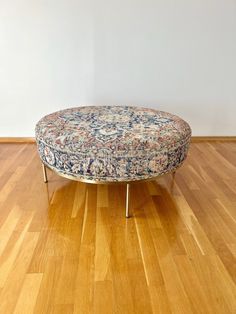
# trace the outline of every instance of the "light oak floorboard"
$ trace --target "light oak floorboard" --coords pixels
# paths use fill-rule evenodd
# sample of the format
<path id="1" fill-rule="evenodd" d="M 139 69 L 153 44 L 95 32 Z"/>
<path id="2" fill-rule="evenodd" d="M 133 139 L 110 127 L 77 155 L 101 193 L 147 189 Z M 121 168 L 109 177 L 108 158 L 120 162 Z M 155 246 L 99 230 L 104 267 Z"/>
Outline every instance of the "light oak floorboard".
<path id="1" fill-rule="evenodd" d="M 211 141 L 194 141 L 191 146 L 188 158 L 182 167 L 176 172 L 175 177 L 169 174 L 151 182 L 142 182 L 131 185 L 130 206 L 131 218 L 125 219 L 125 185 L 93 185 L 67 180 L 48 170 L 48 185 L 43 182 L 41 163 L 38 157 L 35 144 L 25 143 L 0 143 L 0 314 L 23 313 L 86 314 L 131 313 L 221 314 L 236 313 L 236 141 L 220 140 Z"/>

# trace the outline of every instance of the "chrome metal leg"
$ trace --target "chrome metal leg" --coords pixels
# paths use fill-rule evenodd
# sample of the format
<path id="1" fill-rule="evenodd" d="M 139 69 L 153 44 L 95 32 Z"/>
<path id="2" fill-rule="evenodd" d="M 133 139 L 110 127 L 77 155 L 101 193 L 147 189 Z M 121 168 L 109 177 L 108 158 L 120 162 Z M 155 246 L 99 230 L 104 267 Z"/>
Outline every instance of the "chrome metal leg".
<path id="1" fill-rule="evenodd" d="M 44 182 L 47 183 L 48 181 L 46 168 L 44 164 L 42 162 L 43 174 Z"/>
<path id="2" fill-rule="evenodd" d="M 129 193 L 130 185 L 131 184 L 127 183 L 126 188 L 126 218 L 129 218 Z"/>

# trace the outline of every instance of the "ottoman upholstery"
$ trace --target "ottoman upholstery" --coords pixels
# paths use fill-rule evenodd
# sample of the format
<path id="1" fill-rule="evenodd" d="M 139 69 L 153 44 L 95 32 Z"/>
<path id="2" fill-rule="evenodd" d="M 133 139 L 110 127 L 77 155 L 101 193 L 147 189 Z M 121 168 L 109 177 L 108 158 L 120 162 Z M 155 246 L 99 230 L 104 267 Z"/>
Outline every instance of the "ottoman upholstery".
<path id="1" fill-rule="evenodd" d="M 150 179 L 174 170 L 180 166 L 186 158 L 191 136 L 191 130 L 188 124 L 177 116 L 164 112 L 145 108 L 126 106 L 87 106 L 63 110 L 47 115 L 36 124 L 36 138 L 39 154 L 44 164 L 58 173 L 69 178 L 82 181 L 107 183 L 112 182 L 125 182 Z"/>

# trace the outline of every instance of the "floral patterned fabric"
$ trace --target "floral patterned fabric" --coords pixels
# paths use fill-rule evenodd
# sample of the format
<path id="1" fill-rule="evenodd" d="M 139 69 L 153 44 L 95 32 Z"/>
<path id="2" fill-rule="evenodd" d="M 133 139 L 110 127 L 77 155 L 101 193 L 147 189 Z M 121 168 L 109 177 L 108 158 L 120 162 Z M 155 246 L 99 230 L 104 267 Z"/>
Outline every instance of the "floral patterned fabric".
<path id="1" fill-rule="evenodd" d="M 41 119 L 36 126 L 36 140 L 40 157 L 44 164 L 62 174 L 78 180 L 92 180 L 105 182 L 142 180 L 152 178 L 169 172 L 179 167 L 186 158 L 191 136 L 191 130 L 188 124 L 177 116 L 164 112 L 145 108 L 126 106 L 87 106 L 67 109 L 50 114 Z"/>

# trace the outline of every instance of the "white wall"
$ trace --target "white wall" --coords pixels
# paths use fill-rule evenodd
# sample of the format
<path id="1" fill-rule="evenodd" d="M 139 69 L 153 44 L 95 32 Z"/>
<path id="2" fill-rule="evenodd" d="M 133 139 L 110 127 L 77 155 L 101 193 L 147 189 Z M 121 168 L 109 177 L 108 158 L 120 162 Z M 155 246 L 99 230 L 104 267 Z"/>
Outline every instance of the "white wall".
<path id="1" fill-rule="evenodd" d="M 69 0 L 0 0 L 0 136 L 34 136 L 34 124 L 41 116 L 56 110 L 72 106 L 88 104 L 134 104 L 161 109 L 180 115 L 191 124 L 194 135 L 236 135 L 236 0 L 230 0 Z"/>

